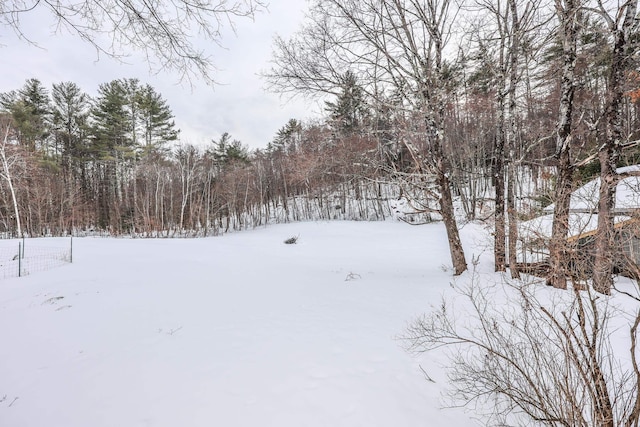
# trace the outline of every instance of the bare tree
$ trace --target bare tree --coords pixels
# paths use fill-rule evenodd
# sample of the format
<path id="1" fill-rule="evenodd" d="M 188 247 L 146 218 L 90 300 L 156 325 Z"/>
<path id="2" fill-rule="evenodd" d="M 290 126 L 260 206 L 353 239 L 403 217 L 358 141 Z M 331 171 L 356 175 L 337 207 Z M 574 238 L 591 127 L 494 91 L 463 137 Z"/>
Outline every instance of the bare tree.
<path id="1" fill-rule="evenodd" d="M 546 16 L 539 0 L 530 0 L 525 2 L 486 0 L 477 0 L 470 10 L 478 15 L 475 28 L 471 31 L 478 69 L 473 72 L 487 77 L 494 95 L 495 121 L 495 135 L 493 147 L 493 181 L 495 185 L 495 212 L 494 261 L 496 271 L 505 271 L 508 252 L 510 270 L 513 277 L 518 276 L 516 257 L 517 227 L 516 196 L 516 169 L 519 163 L 518 155 L 518 132 L 521 126 L 521 113 L 522 107 L 518 100 L 522 85 L 525 67 L 529 66 L 527 58 L 535 55 L 547 37 L 543 31 L 546 21 Z"/>
<path id="2" fill-rule="evenodd" d="M 0 22 L 13 30 L 22 39 L 34 43 L 21 24 L 20 17 L 35 10 L 46 9 L 52 16 L 52 22 L 57 30 L 64 29 L 75 35 L 95 48 L 97 52 L 117 59 L 125 57 L 129 49 L 135 49 L 143 54 L 153 71 L 170 70 L 178 72 L 182 79 L 189 81 L 195 77 L 202 77 L 208 82 L 214 82 L 211 72 L 213 65 L 212 61 L 195 42 L 195 37 L 200 36 L 215 44 L 221 44 L 222 31 L 225 26 L 233 27 L 233 19 L 240 17 L 253 17 L 256 12 L 266 7 L 262 0 L 181 0 L 155 1 L 117 0 L 82 0 L 77 2 L 53 1 L 10 0 L 0 3 Z"/>
<path id="3" fill-rule="evenodd" d="M 422 134 L 425 149 L 415 151 L 414 158 L 418 171 L 431 173 L 435 176 L 439 192 L 439 210 L 447 231 L 454 273 L 461 274 L 467 267 L 454 214 L 450 177 L 450 166 L 444 151 L 446 139 L 444 123 L 447 95 L 453 83 L 454 67 L 445 57 L 445 49 L 452 35 L 452 28 L 458 9 L 451 0 L 397 0 L 382 2 L 375 0 L 316 0 L 311 12 L 311 19 L 307 26 L 290 40 L 276 39 L 273 67 L 265 76 L 274 89 L 300 92 L 309 95 L 324 93 L 338 94 L 342 77 L 348 71 L 353 72 L 361 83 L 365 92 L 379 103 L 387 103 L 392 96 L 402 100 L 392 108 L 401 108 L 420 116 L 423 123 Z"/>
<path id="4" fill-rule="evenodd" d="M 180 232 L 184 232 L 185 215 L 186 207 L 192 200 L 194 188 L 194 181 L 201 163 L 201 155 L 196 147 L 192 145 L 181 146 L 176 149 L 175 157 L 177 162 L 179 176 L 181 200 L 180 201 L 180 210 L 178 226 Z"/>
<path id="5" fill-rule="evenodd" d="M 519 8 L 516 0 L 508 0 L 508 8 L 511 21 L 510 30 L 510 48 L 508 54 L 508 80 L 506 122 L 507 144 L 509 151 L 507 171 L 507 198 L 508 238 L 508 251 L 509 267 L 512 278 L 518 278 L 519 274 L 517 266 L 517 226 L 518 221 L 515 202 L 516 192 L 516 134 L 518 128 L 516 90 L 520 80 L 519 75 L 520 60 L 524 26 L 529 17 L 537 8 L 536 2 L 529 2 L 525 3 L 524 11 Z"/>
<path id="6" fill-rule="evenodd" d="M 572 132 L 572 122 L 575 88 L 575 70 L 577 54 L 578 22 L 581 0 L 555 0 L 555 7 L 558 20 L 558 37 L 562 47 L 562 65 L 560 103 L 558 114 L 558 123 L 556 131 L 556 151 L 555 156 L 558 162 L 558 171 L 556 184 L 554 216 L 549 251 L 550 270 L 547 279 L 547 284 L 557 288 L 566 289 L 568 253 L 567 240 L 569 228 L 569 218 L 570 200 L 573 184 L 573 175 L 574 167 L 571 154 Z"/>
<path id="7" fill-rule="evenodd" d="M 610 293 L 613 283 L 612 277 L 614 261 L 612 257 L 615 236 L 613 211 L 615 204 L 616 187 L 620 178 L 615 171 L 625 137 L 623 133 L 623 115 L 622 106 L 625 90 L 625 82 L 631 63 L 631 58 L 638 48 L 637 33 L 640 23 L 637 15 L 638 0 L 627 0 L 612 7 L 608 2 L 597 0 L 595 7 L 591 10 L 604 21 L 611 44 L 611 60 L 608 79 L 608 88 L 604 114 L 599 133 L 600 138 L 598 152 L 601 167 L 598 215 L 598 230 L 596 236 L 596 250 L 593 283 L 597 291 L 606 294 Z"/>
<path id="8" fill-rule="evenodd" d="M 0 170 L 0 177 L 7 183 L 11 197 L 16 224 L 16 230 L 17 236 L 22 236 L 22 230 L 20 214 L 14 181 L 14 177 L 17 172 L 16 167 L 21 160 L 19 153 L 15 152 L 16 148 L 11 142 L 10 136 L 13 131 L 11 118 L 4 114 L 0 119 L 0 136 L 2 139 L 0 142 L 0 162 L 2 166 Z"/>

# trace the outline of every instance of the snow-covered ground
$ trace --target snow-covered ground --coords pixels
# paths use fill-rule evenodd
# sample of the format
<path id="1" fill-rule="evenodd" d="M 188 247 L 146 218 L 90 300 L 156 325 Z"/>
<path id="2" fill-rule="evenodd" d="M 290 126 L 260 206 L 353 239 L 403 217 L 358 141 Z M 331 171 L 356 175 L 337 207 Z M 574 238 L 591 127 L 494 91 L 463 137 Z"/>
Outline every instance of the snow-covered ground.
<path id="1" fill-rule="evenodd" d="M 73 263 L 0 282 L 0 427 L 201 426 L 287 426 L 439 426 L 458 427 L 484 424 L 472 408 L 449 409 L 442 397 L 447 388 L 447 359 L 443 350 L 410 355 L 402 338 L 414 318 L 441 306 L 443 295 L 450 303 L 473 278 L 491 295 L 492 307 L 504 307 L 511 288 L 500 291 L 507 278 L 493 271 L 489 231 L 469 223 L 461 231 L 469 266 L 474 259 L 476 268 L 453 280 L 445 232 L 441 222 L 416 227 L 398 221 L 292 223 L 204 239 L 150 239 L 78 238 L 73 240 Z M 610 303 L 618 315 L 611 322 L 612 331 L 628 331 L 637 308 L 633 298 L 613 296 Z M 535 297 L 550 307 L 573 294 L 534 284 Z M 70 239 L 26 239 L 27 255 L 37 247 L 69 249 Z M 628 341 L 616 339 L 611 346 L 627 365 Z M 17 252 L 17 241 L 0 240 L 0 249 L 9 254 Z M 453 312 L 466 323 L 472 320 L 462 303 Z M 622 279 L 617 282 L 630 294 L 636 294 L 636 283 Z M 298 235 L 298 243 L 287 245 L 283 241 Z M 477 407 L 478 414 L 489 408 Z"/>
<path id="2" fill-rule="evenodd" d="M 66 427 L 105 426 L 333 426 L 474 426 L 473 415 L 460 409 L 444 409 L 440 393 L 446 381 L 440 354 L 410 355 L 400 339 L 409 321 L 439 303 L 452 278 L 444 228 L 439 223 L 417 227 L 392 221 L 374 222 L 295 223 L 204 239 L 138 239 L 74 238 L 74 264 L 0 282 L 0 426 L 62 426 Z M 479 230 L 469 225 L 463 231 L 469 257 L 483 250 L 473 241 Z M 298 244 L 286 245 L 282 241 L 299 234 Z M 436 382 L 427 382 L 421 368 Z M 61 246 L 68 245 L 68 239 L 60 239 Z"/>

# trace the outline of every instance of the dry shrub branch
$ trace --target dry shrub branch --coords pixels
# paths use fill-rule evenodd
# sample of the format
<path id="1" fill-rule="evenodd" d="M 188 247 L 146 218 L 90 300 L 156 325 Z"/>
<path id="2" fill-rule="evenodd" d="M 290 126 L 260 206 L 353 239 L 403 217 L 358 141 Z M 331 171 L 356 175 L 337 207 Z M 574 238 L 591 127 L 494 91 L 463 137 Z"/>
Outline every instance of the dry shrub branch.
<path id="1" fill-rule="evenodd" d="M 638 392 L 640 377 L 638 366 L 637 331 L 640 320 L 637 301 L 620 294 L 617 299 L 600 295 L 590 289 L 563 293 L 544 287 L 517 281 L 489 286 L 480 283 L 480 276 L 475 271 L 470 284 L 457 288 L 458 297 L 451 301 L 444 301 L 438 309 L 414 321 L 410 326 L 406 337 L 412 352 L 424 352 L 444 347 L 448 350 L 450 364 L 449 377 L 454 405 L 473 406 L 475 412 L 485 416 L 488 424 L 499 425 L 596 426 L 638 426 L 640 418 L 640 402 Z"/>

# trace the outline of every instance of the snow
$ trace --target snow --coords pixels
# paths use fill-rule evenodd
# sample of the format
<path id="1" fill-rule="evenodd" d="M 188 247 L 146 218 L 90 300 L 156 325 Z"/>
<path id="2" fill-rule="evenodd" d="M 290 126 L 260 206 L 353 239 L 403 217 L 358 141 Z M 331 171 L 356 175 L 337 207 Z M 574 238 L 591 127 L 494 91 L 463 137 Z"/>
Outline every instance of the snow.
<path id="1" fill-rule="evenodd" d="M 596 231 L 598 218 L 597 218 L 600 182 L 600 177 L 588 182 L 571 193 L 570 206 L 569 225 L 569 238 Z M 623 213 L 640 208 L 640 176 L 628 176 L 620 180 L 616 187 L 615 209 Z M 549 239 L 552 233 L 553 215 L 555 204 L 551 204 L 542 210 L 547 214 L 519 224 L 519 235 L 526 239 L 534 239 L 538 238 Z M 640 165 L 617 168 L 617 173 L 622 174 L 640 171 Z M 632 219 L 627 215 L 617 215 L 614 219 L 616 224 Z"/>
<path id="2" fill-rule="evenodd" d="M 640 176 L 628 176 L 620 180 L 616 187 L 616 192 L 615 209 L 636 209 L 640 207 Z M 598 177 L 575 190 L 571 195 L 570 206 L 570 210 L 576 210 L 597 212 L 597 206 L 599 198 L 600 178 Z M 640 172 L 640 165 L 635 165 L 619 168 L 615 171 L 619 174 L 635 172 Z M 548 213 L 553 213 L 555 204 L 551 204 L 543 210 Z"/>
<path id="3" fill-rule="evenodd" d="M 24 277 L 0 280 L 0 426 L 68 426 L 264 426 L 478 426 L 471 411 L 443 408 L 441 393 L 446 386 L 443 352 L 411 354 L 404 350 L 402 336 L 411 320 L 439 304 L 443 295 L 452 292 L 450 262 L 445 232 L 441 222 L 416 227 L 396 221 L 379 222 L 318 222 L 286 224 L 204 239 L 140 239 L 74 238 L 73 263 Z M 486 236 L 480 227 L 470 224 L 461 231 L 468 259 L 481 254 Z M 283 240 L 299 235 L 298 244 L 285 245 Z M 64 248 L 68 239 L 46 239 Z M 434 381 L 426 381 L 422 368 Z"/>
<path id="4" fill-rule="evenodd" d="M 534 218 L 528 221 L 519 224 L 519 236 L 526 240 L 539 238 L 544 239 L 550 239 L 552 234 L 553 219 L 553 215 L 549 214 Z M 569 213 L 569 226 L 568 237 L 577 237 L 596 230 L 597 226 L 598 218 L 597 214 L 581 213 Z M 631 216 L 622 215 L 614 216 L 614 223 L 617 224 L 630 220 Z"/>

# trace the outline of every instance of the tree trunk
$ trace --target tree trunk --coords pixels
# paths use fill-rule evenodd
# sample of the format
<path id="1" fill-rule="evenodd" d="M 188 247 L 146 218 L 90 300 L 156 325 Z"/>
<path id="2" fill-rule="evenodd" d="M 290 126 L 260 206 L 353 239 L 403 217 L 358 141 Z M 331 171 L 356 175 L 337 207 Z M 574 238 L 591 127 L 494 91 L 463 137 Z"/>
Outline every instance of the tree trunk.
<path id="1" fill-rule="evenodd" d="M 573 166 L 571 156 L 572 124 L 573 102 L 575 90 L 575 77 L 577 30 L 577 20 L 578 4 L 573 0 L 564 0 L 564 6 L 561 0 L 556 0 L 556 11 L 560 24 L 560 36 L 563 48 L 563 66 L 561 80 L 561 89 L 556 140 L 556 157 L 558 161 L 558 170 L 554 201 L 555 205 L 551 239 L 549 249 L 549 259 L 550 269 L 546 284 L 563 290 L 567 287 L 568 245 L 570 198 L 573 185 Z"/>
<path id="2" fill-rule="evenodd" d="M 520 53 L 519 41 L 521 36 L 520 31 L 520 24 L 516 0 L 509 0 L 508 5 L 511 15 L 511 44 L 509 50 L 509 77 L 507 118 L 506 122 L 507 128 L 506 139 L 508 143 L 509 151 L 509 163 L 507 169 L 507 204 L 508 226 L 508 254 L 511 277 L 515 279 L 520 277 L 517 265 L 517 253 L 518 223 L 515 199 L 516 167 L 516 154 L 517 130 L 516 117 L 517 111 L 516 94 L 516 90 L 519 78 L 518 73 L 518 61 Z"/>
<path id="3" fill-rule="evenodd" d="M 8 144 L 9 134 L 11 130 L 11 126 L 8 121 L 5 120 L 3 124 L 4 130 L 4 135 L 0 147 L 0 159 L 2 163 L 2 171 L 0 171 L 0 177 L 4 178 L 8 185 L 11 196 L 16 222 L 16 227 L 17 237 L 22 237 L 22 229 L 20 215 L 15 188 L 13 182 L 13 175 L 12 166 L 16 161 L 17 153 L 9 159 L 6 148 Z"/>
<path id="4" fill-rule="evenodd" d="M 16 229 L 17 237 L 22 237 L 22 231 L 20 215 L 15 188 L 13 182 L 11 173 L 4 148 L 0 151 L 3 167 L 3 171 L 2 175 L 7 182 L 12 199 L 12 201 L 16 223 Z"/>
<path id="5" fill-rule="evenodd" d="M 607 150 L 601 150 L 599 154 L 601 165 L 600 184 L 598 208 L 598 226 L 596 234 L 594 271 L 593 274 L 593 286 L 596 291 L 605 294 L 610 294 L 613 283 L 614 245 L 614 239 L 615 235 L 613 210 L 615 206 L 615 198 L 617 182 L 615 165 L 617 158 L 615 153 L 616 149 L 612 146 Z"/>
<path id="6" fill-rule="evenodd" d="M 617 21 L 610 20 L 610 31 L 614 40 L 609 77 L 609 91 L 604 119 L 606 119 L 604 139 L 599 152 L 599 157 L 601 165 L 600 184 L 600 193 L 598 217 L 598 229 L 596 235 L 596 248 L 593 283 L 594 289 L 598 292 L 605 294 L 610 294 L 613 283 L 612 275 L 615 256 L 614 252 L 614 240 L 615 236 L 614 223 L 615 194 L 618 181 L 616 170 L 616 164 L 620 154 L 623 135 L 622 126 L 622 112 L 621 107 L 624 95 L 626 73 L 630 67 L 629 45 L 633 30 L 636 26 L 636 15 L 638 0 L 628 0 L 618 11 L 618 16 L 622 16 L 624 10 L 624 19 L 619 29 Z"/>
<path id="7" fill-rule="evenodd" d="M 436 181 L 440 195 L 440 213 L 446 229 L 452 263 L 454 270 L 454 275 L 461 275 L 467 268 L 466 260 L 460 238 L 456 220 L 451 187 L 449 176 L 451 175 L 450 166 L 444 154 L 444 106 L 442 88 L 435 89 L 425 87 L 423 91 L 425 95 L 425 104 L 428 109 L 425 115 L 425 122 L 427 138 L 428 153 L 424 153 L 428 156 L 428 162 L 436 175 Z M 438 71 L 440 71 L 439 55 L 436 61 Z M 437 48 L 435 52 L 440 52 Z"/>
<path id="8" fill-rule="evenodd" d="M 518 229 L 518 223 L 515 199 L 515 185 L 516 181 L 515 174 L 515 166 L 513 158 L 509 163 L 507 175 L 508 176 L 507 187 L 507 204 L 508 226 L 508 251 L 509 267 L 512 279 L 516 279 L 520 277 L 520 274 L 517 265 L 517 251 Z"/>
<path id="9" fill-rule="evenodd" d="M 446 173 L 440 168 L 437 169 L 437 182 L 441 196 L 440 203 L 440 210 L 447 234 L 452 262 L 454 270 L 454 275 L 461 275 L 467 268 L 464 252 L 459 235 L 459 231 L 456 223 L 449 179 Z"/>
<path id="10" fill-rule="evenodd" d="M 555 197 L 555 205 L 552 229 L 552 234 L 549 249 L 549 261 L 550 267 L 549 274 L 547 278 L 547 284 L 556 288 L 563 289 L 567 288 L 566 278 L 569 272 L 567 270 L 569 253 L 568 250 L 568 242 L 570 199 L 573 183 L 573 167 L 571 163 L 569 150 L 560 150 L 560 162 L 558 168 L 558 172 Z M 567 145 L 570 143 L 568 139 L 564 141 Z"/>
<path id="11" fill-rule="evenodd" d="M 504 97 L 500 90 L 498 90 L 498 113 L 499 115 L 497 127 L 496 142 L 494 153 L 495 157 L 494 166 L 495 201 L 494 250 L 494 257 L 495 271 L 506 271 L 506 242 L 505 203 L 504 199 L 505 191 L 504 150 L 505 141 L 504 128 Z"/>

